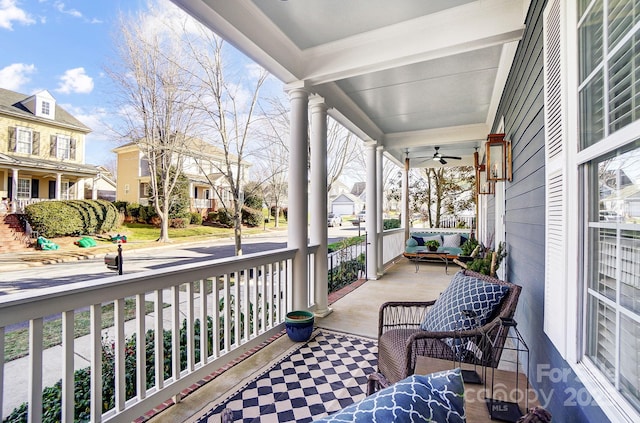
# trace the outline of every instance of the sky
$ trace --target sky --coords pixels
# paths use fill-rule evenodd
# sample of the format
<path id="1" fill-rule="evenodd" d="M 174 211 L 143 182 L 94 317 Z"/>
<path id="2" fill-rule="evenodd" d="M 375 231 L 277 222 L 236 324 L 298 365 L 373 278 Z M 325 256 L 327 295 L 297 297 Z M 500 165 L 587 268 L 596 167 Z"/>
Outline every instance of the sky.
<path id="1" fill-rule="evenodd" d="M 102 100 L 109 81 L 104 72 L 104 67 L 113 54 L 111 35 L 120 10 L 145 7 L 145 2 L 134 0 L 71 0 L 67 1 L 51 0 L 0 0 L 0 87 L 28 95 L 46 89 L 53 95 L 57 103 L 94 131 L 86 137 L 87 144 L 86 163 L 105 165 L 113 154 L 109 151 L 117 146 L 103 124 L 106 113 L 105 104 Z"/>
<path id="2" fill-rule="evenodd" d="M 28 95 L 46 89 L 53 95 L 57 103 L 92 130 L 86 137 L 87 148 L 85 162 L 89 164 L 114 166 L 116 155 L 110 151 L 118 145 L 116 138 L 108 129 L 107 124 L 114 114 L 108 111 L 113 104 L 109 98 L 111 81 L 104 71 L 115 56 L 112 37 L 116 29 L 119 16 L 139 11 L 147 11 L 151 3 L 155 8 L 156 16 L 183 14 L 170 1 L 128 0 L 0 0 L 0 83 L 0 87 Z M 152 25 L 153 18 L 149 17 L 143 24 Z M 237 62 L 247 62 L 243 55 Z"/>

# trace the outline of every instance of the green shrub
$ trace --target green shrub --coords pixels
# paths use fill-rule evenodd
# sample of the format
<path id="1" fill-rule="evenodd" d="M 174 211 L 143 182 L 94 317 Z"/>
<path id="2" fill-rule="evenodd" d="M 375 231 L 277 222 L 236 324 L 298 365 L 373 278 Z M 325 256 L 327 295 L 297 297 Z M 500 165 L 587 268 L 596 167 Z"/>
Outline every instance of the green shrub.
<path id="1" fill-rule="evenodd" d="M 190 219 L 188 218 L 171 218 L 169 221 L 169 227 L 174 228 L 185 228 L 188 226 Z"/>
<path id="2" fill-rule="evenodd" d="M 130 217 L 133 221 L 137 220 L 140 214 L 140 211 L 141 205 L 137 203 L 130 203 L 126 205 L 125 213 L 127 217 Z"/>
<path id="3" fill-rule="evenodd" d="M 118 226 L 118 213 L 116 207 L 111 203 L 105 200 L 70 200 L 68 201 L 48 201 L 31 204 L 25 207 L 26 218 L 33 230 L 38 232 L 42 236 L 50 238 L 65 236 L 75 236 L 83 234 L 104 233 Z"/>
<path id="4" fill-rule="evenodd" d="M 399 219 L 384 219 L 383 222 L 383 228 L 384 230 L 400 228 L 401 223 Z"/>
<path id="5" fill-rule="evenodd" d="M 152 223 L 152 219 L 155 217 L 158 217 L 158 213 L 157 215 L 154 205 L 149 205 L 147 206 L 140 206 L 139 209 L 138 221 L 142 223 Z"/>
<path id="6" fill-rule="evenodd" d="M 202 215 L 200 213 L 196 212 L 192 212 L 190 215 L 190 223 L 196 225 L 201 225 L 203 221 Z"/>
<path id="7" fill-rule="evenodd" d="M 228 210 L 223 208 L 224 209 L 219 209 L 217 213 L 217 222 L 224 226 L 231 227 L 233 226 L 233 216 Z"/>

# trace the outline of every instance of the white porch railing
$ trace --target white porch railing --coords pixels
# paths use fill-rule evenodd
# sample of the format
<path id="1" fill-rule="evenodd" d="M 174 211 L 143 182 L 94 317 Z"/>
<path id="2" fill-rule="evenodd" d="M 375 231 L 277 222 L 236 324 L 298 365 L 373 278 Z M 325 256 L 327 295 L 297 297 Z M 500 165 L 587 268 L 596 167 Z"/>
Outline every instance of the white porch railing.
<path id="1" fill-rule="evenodd" d="M 400 256 L 401 256 L 404 251 L 405 242 L 404 235 L 404 229 L 402 228 L 397 229 L 387 230 L 383 232 L 383 264 L 385 265 Z"/>
<path id="2" fill-rule="evenodd" d="M 116 276 L 89 282 L 83 282 L 0 298 L 0 350 L 4 350 L 6 334 L 20 325 L 29 327 L 29 360 L 23 371 L 29 374 L 27 393 L 30 423 L 42 421 L 42 403 L 43 375 L 48 364 L 43 362 L 43 325 L 53 317 L 62 317 L 61 340 L 62 422 L 74 422 L 74 356 L 83 350 L 89 357 L 91 376 L 91 422 L 131 421 L 197 382 L 282 330 L 286 312 L 290 311 L 292 292 L 291 270 L 296 249 L 282 249 L 268 252 L 178 266 L 129 275 Z M 153 368 L 147 373 L 145 332 L 153 328 L 156 341 L 163 329 L 179 335 L 182 326 L 186 327 L 186 360 L 180 360 L 180 336 L 171 336 L 170 368 L 169 375 L 164 374 L 165 350 L 153 347 Z M 103 411 L 102 384 L 102 360 L 103 336 L 105 330 L 114 343 L 115 378 L 114 383 L 115 407 Z M 126 337 L 136 334 L 135 369 L 136 394 L 131 398 L 126 398 L 125 359 L 133 351 L 125 351 Z M 74 313 L 89 309 L 91 334 L 74 340 Z M 107 330 L 102 328 L 102 306 L 106 304 L 114 304 L 114 325 Z M 0 411 L 5 397 L 3 386 L 7 388 L 4 355 L 0 355 Z M 135 319 L 125 323 L 125 299 L 135 298 Z M 313 303 L 313 271 L 308 281 L 310 303 Z M 203 342 L 205 327 L 212 332 L 210 342 Z M 146 315 L 145 302 L 153 302 L 153 312 Z M 312 259 L 318 247 L 310 247 L 308 260 Z M 202 327 L 203 336 L 196 337 L 196 326 Z M 200 326 L 196 321 L 209 323 Z"/>

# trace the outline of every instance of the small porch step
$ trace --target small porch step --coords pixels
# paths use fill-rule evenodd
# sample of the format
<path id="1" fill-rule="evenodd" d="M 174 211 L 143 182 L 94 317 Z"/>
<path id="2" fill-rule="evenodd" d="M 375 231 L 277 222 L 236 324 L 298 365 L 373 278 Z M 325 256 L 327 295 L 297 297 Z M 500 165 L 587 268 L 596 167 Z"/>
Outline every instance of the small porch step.
<path id="1" fill-rule="evenodd" d="M 0 253 L 18 252 L 27 251 L 30 249 L 30 240 L 23 228 L 18 217 L 14 214 L 7 214 L 3 215 L 0 215 Z"/>

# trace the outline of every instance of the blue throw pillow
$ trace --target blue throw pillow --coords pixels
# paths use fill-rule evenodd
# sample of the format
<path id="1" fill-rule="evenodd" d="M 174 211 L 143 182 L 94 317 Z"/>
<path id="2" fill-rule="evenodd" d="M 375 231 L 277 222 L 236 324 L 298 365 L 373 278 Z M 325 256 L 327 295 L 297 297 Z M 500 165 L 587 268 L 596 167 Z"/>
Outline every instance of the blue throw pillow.
<path id="1" fill-rule="evenodd" d="M 418 246 L 418 242 L 415 237 L 410 237 L 406 242 L 406 246 L 409 247 L 413 247 Z"/>
<path id="2" fill-rule="evenodd" d="M 453 369 L 428 375 L 413 375 L 373 394 L 361 401 L 350 405 L 331 415 L 315 420 L 317 422 L 379 422 L 383 423 L 392 422 L 438 422 L 461 423 L 467 422 L 464 407 L 464 387 L 460 369 Z"/>
<path id="3" fill-rule="evenodd" d="M 420 246 L 425 246 L 423 237 L 418 237 L 412 236 L 412 240 L 413 239 L 418 243 L 415 245 Z"/>
<path id="4" fill-rule="evenodd" d="M 499 304 L 508 290 L 507 286 L 489 283 L 475 277 L 466 275 L 462 271 L 458 271 L 449 285 L 428 311 L 420 328 L 427 331 L 451 331 L 465 329 L 470 329 L 484 325 Z M 475 319 L 470 319 L 464 315 L 463 311 L 475 311 Z"/>

